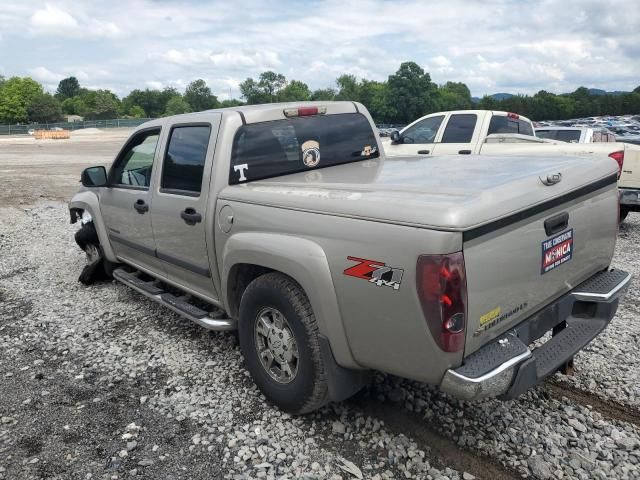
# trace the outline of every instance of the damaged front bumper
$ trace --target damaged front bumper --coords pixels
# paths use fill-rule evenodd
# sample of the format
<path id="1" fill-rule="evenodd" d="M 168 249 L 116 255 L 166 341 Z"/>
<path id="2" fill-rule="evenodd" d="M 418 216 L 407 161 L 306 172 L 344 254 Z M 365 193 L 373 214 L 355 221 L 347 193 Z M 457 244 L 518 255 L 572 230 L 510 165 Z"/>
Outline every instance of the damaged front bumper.
<path id="1" fill-rule="evenodd" d="M 499 397 L 506 400 L 516 397 L 554 373 L 602 331 L 613 317 L 631 279 L 631 275 L 621 270 L 611 270 L 598 273 L 565 295 L 530 317 L 508 332 L 465 358 L 462 366 L 447 370 L 440 385 L 441 390 L 463 400 L 476 400 L 489 397 Z M 528 346 L 553 328 L 554 336 L 539 347 L 532 350 Z"/>

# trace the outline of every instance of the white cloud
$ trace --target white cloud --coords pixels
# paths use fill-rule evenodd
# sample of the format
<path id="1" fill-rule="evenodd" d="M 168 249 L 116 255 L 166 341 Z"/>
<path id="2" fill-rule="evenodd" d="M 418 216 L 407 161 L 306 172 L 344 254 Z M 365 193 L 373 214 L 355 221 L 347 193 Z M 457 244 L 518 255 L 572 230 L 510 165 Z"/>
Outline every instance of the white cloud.
<path id="1" fill-rule="evenodd" d="M 79 26 L 77 20 L 71 15 L 65 11 L 47 4 L 44 9 L 36 10 L 31 17 L 31 26 L 35 29 L 44 33 L 47 32 L 58 32 L 70 29 L 75 29 Z"/>
<path id="2" fill-rule="evenodd" d="M 37 10 L 31 15 L 29 23 L 33 35 L 44 36 L 79 37 L 108 37 L 112 38 L 120 35 L 120 30 L 114 22 L 98 20 L 90 17 L 76 17 L 64 10 L 48 4 L 46 4 L 44 9 Z"/>
<path id="3" fill-rule="evenodd" d="M 30 71 L 32 77 L 36 80 L 42 82 L 58 82 L 64 78 L 65 76 L 59 73 L 56 73 L 51 71 L 45 67 L 40 66 L 31 70 Z"/>

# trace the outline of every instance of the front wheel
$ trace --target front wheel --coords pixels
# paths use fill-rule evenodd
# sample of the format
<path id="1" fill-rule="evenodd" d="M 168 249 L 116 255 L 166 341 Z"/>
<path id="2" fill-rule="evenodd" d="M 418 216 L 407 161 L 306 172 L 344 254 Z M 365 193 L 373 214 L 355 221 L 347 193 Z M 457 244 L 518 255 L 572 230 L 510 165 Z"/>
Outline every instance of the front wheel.
<path id="1" fill-rule="evenodd" d="M 281 409 L 294 414 L 304 414 L 317 409 L 329 402 L 327 374 L 321 357 L 317 324 L 309 301 L 301 287 L 289 277 L 275 272 L 256 278 L 246 289 L 241 300 L 239 330 L 240 346 L 248 370 L 254 381 L 266 397 Z"/>

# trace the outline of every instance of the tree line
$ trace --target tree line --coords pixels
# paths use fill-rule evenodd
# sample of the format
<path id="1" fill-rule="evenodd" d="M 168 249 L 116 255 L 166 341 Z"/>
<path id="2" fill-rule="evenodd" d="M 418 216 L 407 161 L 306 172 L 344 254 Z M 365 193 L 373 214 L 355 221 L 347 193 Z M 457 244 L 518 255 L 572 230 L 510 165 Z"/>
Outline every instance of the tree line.
<path id="1" fill-rule="evenodd" d="M 121 99 L 110 90 L 93 90 L 82 87 L 76 77 L 69 77 L 60 81 L 55 94 L 48 94 L 39 83 L 28 77 L 0 78 L 0 123 L 56 122 L 62 119 L 64 115 L 78 115 L 88 119 L 108 119 L 120 117 L 153 118 L 221 107 L 276 102 L 318 100 L 345 100 L 362 102 L 368 109 L 377 123 L 406 124 L 425 114 L 446 110 L 481 109 L 512 111 L 535 120 L 558 120 L 590 116 L 633 114 L 640 113 L 640 87 L 629 93 L 594 95 L 584 86 L 569 94 L 555 94 L 542 90 L 533 95 L 518 95 L 500 99 L 486 95 L 478 101 L 472 99 L 469 89 L 464 83 L 451 81 L 438 85 L 432 81 L 430 75 L 414 62 L 405 62 L 385 81 L 359 79 L 347 73 L 338 77 L 333 87 L 311 90 L 307 84 L 296 79 L 288 80 L 283 74 L 271 71 L 262 72 L 257 79 L 248 78 L 240 84 L 241 101 L 235 99 L 219 101 L 203 79 L 193 80 L 182 93 L 175 88 L 134 90 Z"/>

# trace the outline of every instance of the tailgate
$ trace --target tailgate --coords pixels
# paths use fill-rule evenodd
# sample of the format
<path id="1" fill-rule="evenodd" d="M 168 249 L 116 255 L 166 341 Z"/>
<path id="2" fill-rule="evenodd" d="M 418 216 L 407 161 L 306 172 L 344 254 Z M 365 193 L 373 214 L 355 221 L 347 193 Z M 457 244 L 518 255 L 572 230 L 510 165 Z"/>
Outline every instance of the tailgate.
<path id="1" fill-rule="evenodd" d="M 617 231 L 617 208 L 618 196 L 614 176 L 571 190 L 535 206 L 492 223 L 464 232 L 464 254 L 467 277 L 468 299 L 468 321 L 465 346 L 465 357 L 489 341 L 508 330 L 595 273 L 609 266 L 614 250 Z M 540 188 L 547 188 L 540 183 Z"/>

